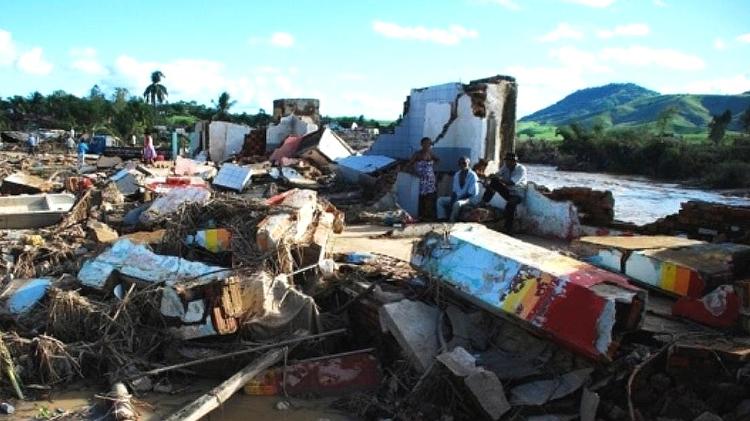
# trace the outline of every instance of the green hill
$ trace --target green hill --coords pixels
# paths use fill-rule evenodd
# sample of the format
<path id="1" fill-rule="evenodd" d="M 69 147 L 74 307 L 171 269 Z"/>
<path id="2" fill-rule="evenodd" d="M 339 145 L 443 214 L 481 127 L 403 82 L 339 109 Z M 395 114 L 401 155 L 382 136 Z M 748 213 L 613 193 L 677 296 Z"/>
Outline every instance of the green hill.
<path id="1" fill-rule="evenodd" d="M 713 115 L 718 115 L 728 109 L 732 112 L 733 118 L 728 130 L 741 130 L 740 118 L 750 105 L 750 94 L 746 93 L 738 95 L 708 95 L 684 94 L 662 95 L 629 82 L 628 84 L 612 84 L 577 91 L 551 106 L 524 117 L 520 121 L 524 123 L 535 123 L 542 125 L 559 126 L 576 122 L 586 125 L 599 124 L 607 128 L 620 127 L 654 126 L 665 109 L 674 108 L 675 115 L 667 129 L 677 133 L 693 133 L 704 132 Z"/>

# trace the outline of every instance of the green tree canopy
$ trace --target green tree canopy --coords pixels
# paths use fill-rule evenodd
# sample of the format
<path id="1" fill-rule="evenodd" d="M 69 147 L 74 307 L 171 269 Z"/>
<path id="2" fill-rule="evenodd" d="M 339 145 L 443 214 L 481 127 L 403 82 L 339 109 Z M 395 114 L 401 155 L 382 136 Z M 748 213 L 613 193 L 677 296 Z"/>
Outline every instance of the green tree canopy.
<path id="1" fill-rule="evenodd" d="M 720 144 L 726 132 L 727 127 L 731 121 L 732 117 L 731 111 L 727 109 L 722 114 L 718 115 L 714 115 L 711 121 L 708 126 L 710 131 L 709 132 L 709 139 L 716 145 Z"/>
<path id="2" fill-rule="evenodd" d="M 143 94 L 144 98 L 154 106 L 155 109 L 157 103 L 160 104 L 164 103 L 168 94 L 167 89 L 161 82 L 162 79 L 166 77 L 164 75 L 159 69 L 151 73 L 151 79 L 152 83 L 147 87 Z"/>

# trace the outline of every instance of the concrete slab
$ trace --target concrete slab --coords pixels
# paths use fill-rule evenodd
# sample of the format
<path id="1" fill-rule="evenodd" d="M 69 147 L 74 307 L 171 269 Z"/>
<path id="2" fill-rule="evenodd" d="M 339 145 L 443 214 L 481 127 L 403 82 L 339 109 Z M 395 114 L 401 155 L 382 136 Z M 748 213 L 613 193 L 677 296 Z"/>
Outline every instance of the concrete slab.
<path id="1" fill-rule="evenodd" d="M 412 262 L 476 305 L 497 314 L 518 322 L 533 332 L 542 334 L 587 357 L 607 360 L 617 343 L 612 340 L 624 330 L 636 329 L 641 320 L 646 295 L 644 291 L 630 284 L 625 277 L 537 246 L 533 245 L 474 224 L 464 224 L 447 233 L 430 233 L 417 247 L 418 253 L 413 257 Z M 615 325 L 615 320 L 625 320 L 624 324 Z"/>
<path id="2" fill-rule="evenodd" d="M 636 235 L 632 236 L 584 236 L 573 242 L 583 245 L 590 245 L 599 248 L 615 248 L 621 250 L 639 250 L 680 247 L 698 244 L 702 244 L 705 242 L 674 236 L 647 236 Z"/>
<path id="3" fill-rule="evenodd" d="M 483 369 L 479 369 L 468 376 L 463 381 L 472 394 L 479 405 L 487 416 L 493 420 L 498 420 L 504 414 L 509 411 L 511 407 L 506 398 L 502 384 L 495 374 L 489 371 Z"/>
<path id="4" fill-rule="evenodd" d="M 424 372 L 430 367 L 438 351 L 437 324 L 439 312 L 437 308 L 419 301 L 403 300 L 398 302 L 386 304 L 380 308 L 380 324 L 384 332 L 389 332 L 393 335 L 403 351 L 417 370 Z"/>
<path id="5" fill-rule="evenodd" d="M 345 230 L 338 234 L 334 234 L 331 240 L 331 252 L 334 254 L 344 254 L 352 252 L 365 251 L 384 255 L 405 261 L 410 261 L 414 244 L 418 241 L 418 237 L 383 237 L 390 229 L 387 227 L 372 225 L 354 225 L 352 226 L 347 226 Z"/>
<path id="6" fill-rule="evenodd" d="M 511 389 L 511 404 L 515 406 L 522 405 L 542 405 L 551 400 L 558 399 L 576 391 L 588 380 L 594 369 L 586 368 L 567 373 L 555 379 L 535 381 L 517 386 Z"/>
<path id="7" fill-rule="evenodd" d="M 747 276 L 750 266 L 750 246 L 731 243 L 718 243 L 712 244 L 702 243 L 693 245 L 671 249 L 656 249 L 636 251 L 627 256 L 625 264 L 625 274 L 644 284 L 678 296 L 700 297 L 707 291 L 721 284 L 730 283 Z"/>
<path id="8" fill-rule="evenodd" d="M 251 181 L 252 169 L 234 164 L 227 163 L 227 164 L 222 165 L 217 175 L 213 181 L 212 185 L 241 192 L 244 190 Z"/>

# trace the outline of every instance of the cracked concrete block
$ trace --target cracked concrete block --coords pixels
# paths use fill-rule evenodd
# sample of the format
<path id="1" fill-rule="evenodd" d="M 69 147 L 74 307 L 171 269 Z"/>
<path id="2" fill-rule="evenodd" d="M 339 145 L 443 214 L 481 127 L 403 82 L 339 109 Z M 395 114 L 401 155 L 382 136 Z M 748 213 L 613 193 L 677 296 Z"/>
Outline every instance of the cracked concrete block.
<path id="1" fill-rule="evenodd" d="M 512 408 L 506 398 L 502 384 L 495 374 L 489 371 L 480 368 L 465 378 L 464 383 L 471 392 L 479 405 L 488 417 L 493 420 L 498 420 L 504 414 Z"/>
<path id="2" fill-rule="evenodd" d="M 437 335 L 437 329 L 438 309 L 419 301 L 402 300 L 398 302 L 387 304 L 380 308 L 380 324 L 384 332 L 389 332 L 393 335 L 405 354 L 419 372 L 424 372 L 431 366 L 434 358 L 437 354 L 439 345 Z"/>

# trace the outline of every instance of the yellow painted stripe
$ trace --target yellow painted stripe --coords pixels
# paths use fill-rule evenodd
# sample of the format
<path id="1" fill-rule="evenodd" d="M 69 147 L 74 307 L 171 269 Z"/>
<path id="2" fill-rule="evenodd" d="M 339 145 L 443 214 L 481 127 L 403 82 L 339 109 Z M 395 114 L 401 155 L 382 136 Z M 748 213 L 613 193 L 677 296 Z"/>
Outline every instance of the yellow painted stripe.
<path id="1" fill-rule="evenodd" d="M 526 296 L 530 290 L 532 294 L 536 290 L 537 284 L 537 279 L 533 278 L 529 278 L 525 280 L 525 281 L 523 286 L 520 291 L 513 293 L 509 294 L 505 299 L 502 305 L 503 310 L 508 313 L 515 313 L 520 304 L 524 303 Z"/>
<path id="2" fill-rule="evenodd" d="M 218 251 L 217 242 L 217 230 L 215 229 L 209 229 L 207 230 L 206 231 L 206 249 L 212 252 L 216 252 Z"/>
<path id="3" fill-rule="evenodd" d="M 677 268 L 675 264 L 667 262 L 663 262 L 661 269 L 661 288 L 668 291 L 676 292 L 675 288 L 677 272 Z"/>

